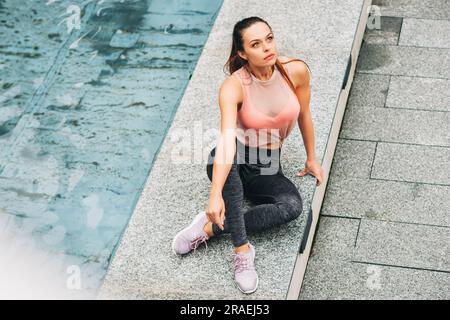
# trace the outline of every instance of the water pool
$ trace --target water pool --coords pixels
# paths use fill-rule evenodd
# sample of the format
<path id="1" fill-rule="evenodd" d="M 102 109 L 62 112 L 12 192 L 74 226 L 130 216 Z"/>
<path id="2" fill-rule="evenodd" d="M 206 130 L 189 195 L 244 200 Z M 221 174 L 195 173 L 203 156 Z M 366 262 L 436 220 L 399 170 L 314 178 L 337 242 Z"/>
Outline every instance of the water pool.
<path id="1" fill-rule="evenodd" d="M 51 297 L 93 296 L 100 285 L 116 248 L 126 227 L 159 148 L 176 110 L 222 3 L 218 0 L 163 1 L 159 0 L 37 1 L 18 2 L 11 0 L 0 0 L 0 194 L 1 272 L 5 285 L 0 288 L 0 296 Z"/>

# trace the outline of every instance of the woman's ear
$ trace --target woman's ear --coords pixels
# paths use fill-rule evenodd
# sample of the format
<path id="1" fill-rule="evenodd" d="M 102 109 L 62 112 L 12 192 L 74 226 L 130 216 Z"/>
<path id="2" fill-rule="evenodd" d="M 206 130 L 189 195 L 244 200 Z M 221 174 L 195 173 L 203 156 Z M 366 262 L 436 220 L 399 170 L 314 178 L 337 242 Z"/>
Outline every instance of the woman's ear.
<path id="1" fill-rule="evenodd" d="M 245 53 L 241 53 L 241 51 L 237 51 L 237 53 L 241 59 L 246 60 L 247 60 L 246 54 Z"/>

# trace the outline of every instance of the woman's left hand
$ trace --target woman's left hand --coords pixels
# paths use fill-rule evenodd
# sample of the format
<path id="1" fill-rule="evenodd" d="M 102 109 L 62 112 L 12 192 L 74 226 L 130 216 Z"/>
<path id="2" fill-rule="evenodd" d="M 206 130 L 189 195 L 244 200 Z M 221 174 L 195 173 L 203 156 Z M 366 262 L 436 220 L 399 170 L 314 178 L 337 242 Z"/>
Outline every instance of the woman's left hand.
<path id="1" fill-rule="evenodd" d="M 325 176 L 324 170 L 321 166 L 319 162 L 316 160 L 307 160 L 305 163 L 305 168 L 298 172 L 296 176 L 304 176 L 308 174 L 310 174 L 316 177 L 316 186 L 320 186 Z"/>

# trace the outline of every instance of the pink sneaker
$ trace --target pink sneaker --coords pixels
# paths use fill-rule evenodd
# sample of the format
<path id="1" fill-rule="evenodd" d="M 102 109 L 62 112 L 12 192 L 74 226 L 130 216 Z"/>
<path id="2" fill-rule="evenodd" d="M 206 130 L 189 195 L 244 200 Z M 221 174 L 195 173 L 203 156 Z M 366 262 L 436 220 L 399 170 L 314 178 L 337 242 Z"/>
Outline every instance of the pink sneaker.
<path id="1" fill-rule="evenodd" d="M 255 256 L 255 251 L 254 246 L 249 243 L 250 250 L 246 252 L 242 253 L 233 253 L 233 261 L 235 276 L 234 280 L 240 291 L 244 293 L 253 293 L 257 288 L 259 281 L 254 262 Z"/>
<path id="2" fill-rule="evenodd" d="M 206 223 L 209 221 L 204 211 L 200 211 L 195 217 L 190 225 L 179 232 L 174 238 L 172 244 L 172 251 L 177 255 L 182 255 L 188 253 L 192 250 L 196 250 L 200 244 L 204 242 L 205 244 L 209 237 L 203 229 Z"/>

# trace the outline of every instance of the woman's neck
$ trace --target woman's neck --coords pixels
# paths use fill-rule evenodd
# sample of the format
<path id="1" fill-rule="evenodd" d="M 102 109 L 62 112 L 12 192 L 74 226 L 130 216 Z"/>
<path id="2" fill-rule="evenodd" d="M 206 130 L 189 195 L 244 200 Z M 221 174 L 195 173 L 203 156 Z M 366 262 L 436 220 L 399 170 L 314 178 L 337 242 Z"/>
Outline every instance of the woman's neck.
<path id="1" fill-rule="evenodd" d="M 253 74 L 257 79 L 264 81 L 271 79 L 272 76 L 274 71 L 275 71 L 275 65 L 267 67 L 259 68 L 251 68 L 248 64 L 247 66 L 247 70 Z"/>

